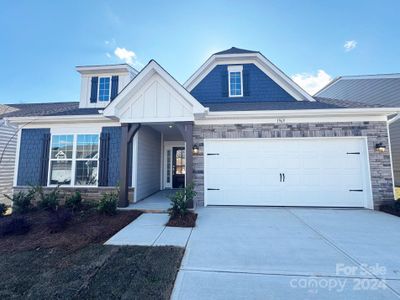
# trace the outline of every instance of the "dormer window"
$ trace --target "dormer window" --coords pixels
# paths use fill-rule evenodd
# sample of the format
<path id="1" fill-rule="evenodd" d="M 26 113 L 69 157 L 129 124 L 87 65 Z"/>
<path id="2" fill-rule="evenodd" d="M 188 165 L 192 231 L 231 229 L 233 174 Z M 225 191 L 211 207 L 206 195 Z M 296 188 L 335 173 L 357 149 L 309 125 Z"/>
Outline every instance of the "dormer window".
<path id="1" fill-rule="evenodd" d="M 234 66 L 228 66 L 228 79 L 229 93 L 229 97 L 242 97 L 243 95 L 243 75 L 242 77 L 243 66 L 240 66 L 236 65 Z"/>
<path id="2" fill-rule="evenodd" d="M 111 78 L 109 77 L 99 77 L 98 94 L 98 101 L 109 101 L 110 99 L 111 88 L 110 87 Z"/>

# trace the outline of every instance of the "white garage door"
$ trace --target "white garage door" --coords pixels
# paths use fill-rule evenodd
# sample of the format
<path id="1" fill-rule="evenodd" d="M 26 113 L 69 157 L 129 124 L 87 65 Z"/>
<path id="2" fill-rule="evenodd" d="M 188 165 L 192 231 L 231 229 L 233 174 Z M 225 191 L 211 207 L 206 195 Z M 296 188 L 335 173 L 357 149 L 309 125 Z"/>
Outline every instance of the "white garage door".
<path id="1" fill-rule="evenodd" d="M 366 142 L 361 138 L 307 138 L 293 139 L 249 139 L 227 140 L 205 140 L 204 144 L 205 168 L 205 205 L 260 205 L 283 206 L 319 206 L 342 207 L 363 207 L 368 206 L 370 195 Z"/>

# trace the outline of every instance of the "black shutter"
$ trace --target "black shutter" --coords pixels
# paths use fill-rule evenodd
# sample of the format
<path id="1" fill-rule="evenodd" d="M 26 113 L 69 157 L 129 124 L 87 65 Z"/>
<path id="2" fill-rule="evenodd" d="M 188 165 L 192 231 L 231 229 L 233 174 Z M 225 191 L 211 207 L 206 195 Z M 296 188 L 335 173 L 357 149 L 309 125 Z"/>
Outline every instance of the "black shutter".
<path id="1" fill-rule="evenodd" d="M 92 77 L 91 80 L 91 92 L 90 101 L 91 103 L 95 103 L 97 102 L 97 98 L 98 82 L 98 77 Z"/>
<path id="2" fill-rule="evenodd" d="M 99 165 L 99 172 L 98 185 L 101 186 L 107 186 L 108 184 L 108 180 L 109 150 L 109 143 L 110 135 L 111 134 L 102 132 L 100 136 L 100 144 Z"/>
<path id="3" fill-rule="evenodd" d="M 42 146 L 41 168 L 40 175 L 40 180 L 39 184 L 42 186 L 47 186 L 48 173 L 49 161 L 50 141 L 50 133 L 48 133 L 43 135 Z"/>
<path id="4" fill-rule="evenodd" d="M 243 96 L 250 96 L 249 89 L 249 72 L 246 70 L 244 70 L 242 74 L 243 78 L 243 88 L 242 86 L 243 92 Z"/>
<path id="5" fill-rule="evenodd" d="M 222 92 L 222 97 L 226 97 L 230 96 L 227 94 L 229 93 L 228 88 L 228 76 L 227 69 L 224 69 L 221 77 L 222 83 L 221 82 Z"/>
<path id="6" fill-rule="evenodd" d="M 111 99 L 110 99 L 111 101 L 115 99 L 118 94 L 118 86 L 119 76 L 112 76 L 111 93 Z"/>

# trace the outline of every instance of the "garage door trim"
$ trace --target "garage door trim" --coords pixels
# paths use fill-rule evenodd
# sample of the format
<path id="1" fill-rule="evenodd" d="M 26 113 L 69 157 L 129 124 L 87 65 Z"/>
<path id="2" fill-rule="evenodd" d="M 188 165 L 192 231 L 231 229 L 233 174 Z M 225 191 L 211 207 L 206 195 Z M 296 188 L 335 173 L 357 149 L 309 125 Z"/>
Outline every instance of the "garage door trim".
<path id="1" fill-rule="evenodd" d="M 210 138 L 204 139 L 204 205 L 207 206 L 209 189 L 218 189 L 218 187 L 211 186 L 207 181 L 207 155 L 208 151 L 207 147 L 209 142 L 228 141 L 263 141 L 261 140 L 270 141 L 282 141 L 287 140 L 291 141 L 298 140 L 314 140 L 344 140 L 348 139 L 357 140 L 361 141 L 362 146 L 365 151 L 365 155 L 362 158 L 366 160 L 362 162 L 362 176 L 365 181 L 365 185 L 364 187 L 366 190 L 364 201 L 364 207 L 367 208 L 373 209 L 372 185 L 371 181 L 370 168 L 369 157 L 368 144 L 367 137 L 363 136 L 359 137 L 355 136 L 350 136 L 346 137 L 301 137 L 279 138 L 214 138 Z"/>

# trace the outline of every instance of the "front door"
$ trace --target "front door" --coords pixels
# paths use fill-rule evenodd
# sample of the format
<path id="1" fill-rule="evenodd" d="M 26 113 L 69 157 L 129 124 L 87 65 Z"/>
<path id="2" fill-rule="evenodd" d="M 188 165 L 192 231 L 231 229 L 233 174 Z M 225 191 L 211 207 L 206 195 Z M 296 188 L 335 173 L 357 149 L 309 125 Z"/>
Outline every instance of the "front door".
<path id="1" fill-rule="evenodd" d="M 172 188 L 184 188 L 185 186 L 185 148 L 183 147 L 173 147 L 172 150 L 173 155 L 172 158 Z"/>

